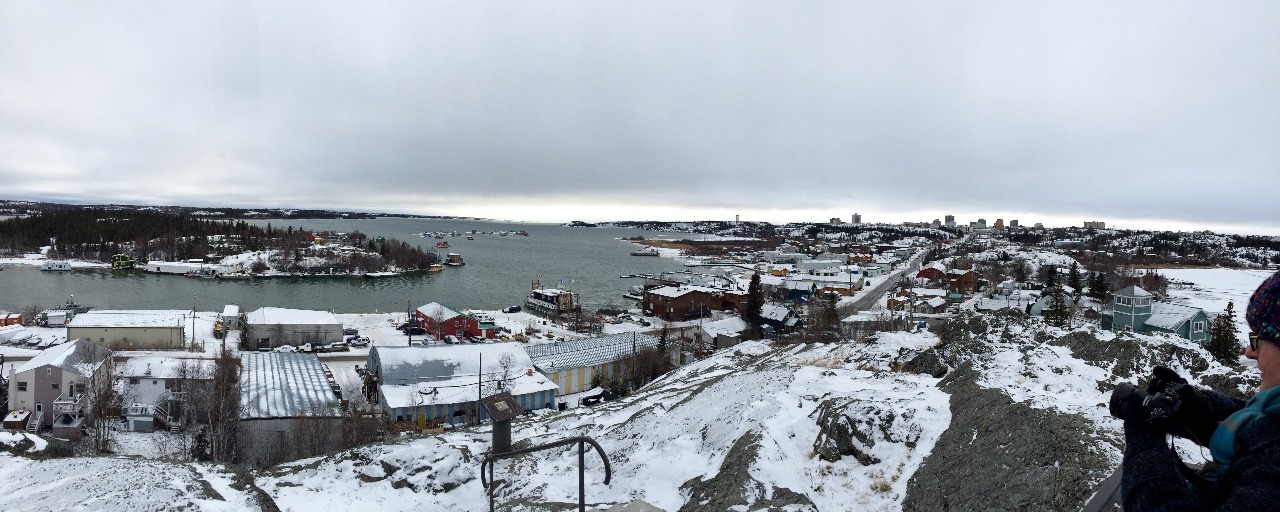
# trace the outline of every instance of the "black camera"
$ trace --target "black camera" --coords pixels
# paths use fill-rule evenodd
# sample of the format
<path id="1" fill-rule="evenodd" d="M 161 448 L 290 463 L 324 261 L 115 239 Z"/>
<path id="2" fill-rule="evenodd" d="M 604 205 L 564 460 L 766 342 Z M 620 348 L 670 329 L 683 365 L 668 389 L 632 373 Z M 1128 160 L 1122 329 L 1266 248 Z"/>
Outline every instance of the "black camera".
<path id="1" fill-rule="evenodd" d="M 1113 417 L 1124 420 L 1138 420 L 1153 424 L 1165 426 L 1174 418 L 1182 404 L 1180 393 L 1185 384 L 1174 382 L 1169 382 L 1161 390 L 1153 394 L 1149 394 L 1128 383 L 1121 383 L 1114 389 L 1110 399 L 1109 410 Z"/>

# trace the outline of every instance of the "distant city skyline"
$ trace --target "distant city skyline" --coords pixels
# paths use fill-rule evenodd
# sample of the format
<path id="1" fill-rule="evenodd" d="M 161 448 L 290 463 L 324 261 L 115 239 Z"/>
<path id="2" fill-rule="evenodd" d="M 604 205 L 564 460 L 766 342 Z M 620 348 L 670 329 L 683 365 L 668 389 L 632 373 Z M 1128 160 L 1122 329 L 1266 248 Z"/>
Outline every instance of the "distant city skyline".
<path id="1" fill-rule="evenodd" d="M 0 198 L 75 203 L 310 208 L 552 222 L 630 220 L 742 220 L 817 222 L 860 214 L 867 223 L 931 222 L 952 213 L 960 226 L 981 218 L 1068 227 L 1102 219 L 1108 227 L 1280 235 L 1273 206 L 1280 177 L 1280 2 L 1112 2 L 1091 1 L 911 3 L 824 1 L 789 4 L 718 1 L 621 3 L 473 2 L 460 4 L 389 1 L 372 5 L 319 1 L 302 8 L 270 2 L 234 0 L 204 4 L 156 4 L 127 1 L 108 3 L 2 2 L 0 21 Z"/>

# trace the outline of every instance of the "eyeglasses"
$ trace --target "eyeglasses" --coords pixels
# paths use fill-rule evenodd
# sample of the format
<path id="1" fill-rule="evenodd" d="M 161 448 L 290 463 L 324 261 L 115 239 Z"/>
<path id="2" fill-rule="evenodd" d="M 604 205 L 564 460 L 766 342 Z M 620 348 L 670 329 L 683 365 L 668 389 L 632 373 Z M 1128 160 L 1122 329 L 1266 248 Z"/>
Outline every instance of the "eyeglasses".
<path id="1" fill-rule="evenodd" d="M 1269 341 L 1273 343 L 1280 343 L 1276 340 L 1268 338 L 1261 338 L 1255 333 L 1249 333 L 1249 347 L 1252 351 L 1257 352 L 1260 338 L 1264 341 Z"/>

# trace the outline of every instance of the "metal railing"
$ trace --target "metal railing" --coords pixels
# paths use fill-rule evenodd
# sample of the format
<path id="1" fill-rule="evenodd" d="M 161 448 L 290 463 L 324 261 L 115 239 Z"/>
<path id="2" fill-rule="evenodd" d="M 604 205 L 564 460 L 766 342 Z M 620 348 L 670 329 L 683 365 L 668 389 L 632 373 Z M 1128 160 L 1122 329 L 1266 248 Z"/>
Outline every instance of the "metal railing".
<path id="1" fill-rule="evenodd" d="M 53 410 L 54 414 L 78 414 L 85 396 L 83 393 L 79 395 L 69 396 L 66 393 L 61 395 L 53 401 Z"/>
<path id="2" fill-rule="evenodd" d="M 1107 478 L 1100 484 L 1095 494 L 1084 506 L 1080 512 L 1101 512 L 1114 510 L 1121 507 L 1121 483 L 1123 472 L 1123 466 L 1121 465 Z"/>
<path id="3" fill-rule="evenodd" d="M 495 461 L 502 459 L 511 458 L 539 451 L 577 444 L 578 451 L 579 512 L 585 512 L 585 478 L 584 474 L 585 458 L 585 445 L 590 444 L 599 453 L 604 464 L 605 471 L 604 484 L 609 485 L 611 478 L 611 467 L 606 454 L 600 445 L 591 438 L 579 436 L 520 450 L 496 454 L 487 454 L 481 464 L 481 479 L 489 498 L 489 506 L 490 512 L 494 511 L 494 492 L 496 483 L 493 476 Z M 488 470 L 486 479 L 486 465 Z"/>

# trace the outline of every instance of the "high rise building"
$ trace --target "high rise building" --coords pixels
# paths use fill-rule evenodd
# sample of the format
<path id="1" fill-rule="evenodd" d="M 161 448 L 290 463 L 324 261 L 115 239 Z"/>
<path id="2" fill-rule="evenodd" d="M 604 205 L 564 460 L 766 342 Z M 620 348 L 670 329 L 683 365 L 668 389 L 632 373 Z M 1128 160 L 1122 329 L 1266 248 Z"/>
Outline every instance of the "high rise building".
<path id="1" fill-rule="evenodd" d="M 955 219 L 955 215 L 945 215 L 944 219 L 944 223 L 946 227 L 950 228 L 954 228 L 956 226 Z"/>
<path id="2" fill-rule="evenodd" d="M 997 218 L 993 226 L 993 229 L 998 230 L 1003 230 L 1005 226 L 1004 225 L 1003 219 Z"/>
<path id="3" fill-rule="evenodd" d="M 1012 219 L 1009 224 L 1009 227 L 1013 228 L 1017 228 L 1021 226 L 1019 226 L 1019 221 L 1016 219 Z"/>
<path id="4" fill-rule="evenodd" d="M 862 219 L 860 214 L 856 213 L 854 215 L 853 213 L 851 220 L 852 220 L 852 224 L 860 224 L 862 223 Z"/>

